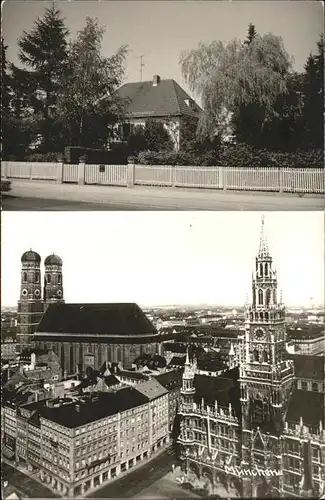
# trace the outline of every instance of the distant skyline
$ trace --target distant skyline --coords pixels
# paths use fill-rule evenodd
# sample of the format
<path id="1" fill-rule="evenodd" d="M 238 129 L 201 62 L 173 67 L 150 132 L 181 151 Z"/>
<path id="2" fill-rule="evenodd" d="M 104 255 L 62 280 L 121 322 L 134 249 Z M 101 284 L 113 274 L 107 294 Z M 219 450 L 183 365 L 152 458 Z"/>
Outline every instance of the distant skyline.
<path id="1" fill-rule="evenodd" d="M 2 307 L 15 306 L 19 297 L 21 264 L 20 259 L 23 252 L 31 248 L 39 253 L 42 259 L 41 271 L 46 256 L 54 252 L 63 259 L 63 277 L 65 302 L 135 302 L 144 307 L 168 305 L 244 305 L 246 296 L 251 293 L 251 276 L 258 249 L 262 213 L 258 212 L 2 212 Z M 324 214 L 320 212 L 270 212 L 265 215 L 265 230 L 273 260 L 278 271 L 279 289 L 283 289 L 284 302 L 288 306 L 308 306 L 311 296 L 316 304 L 324 304 Z"/>
<path id="2" fill-rule="evenodd" d="M 248 24 L 252 22 L 260 34 L 271 32 L 282 37 L 286 51 L 294 58 L 293 68 L 301 72 L 310 52 L 315 53 L 317 40 L 323 31 L 324 19 L 323 6 L 321 2 L 299 1 L 242 1 L 238 2 L 190 1 L 134 1 L 82 1 L 78 2 L 60 1 L 55 2 L 65 18 L 72 37 L 84 27 L 87 16 L 98 18 L 100 25 L 105 25 L 107 29 L 103 41 L 103 55 L 108 56 L 115 52 L 119 46 L 127 44 L 131 50 L 128 57 L 125 82 L 140 81 L 140 61 L 139 56 L 144 55 L 143 80 L 151 80 L 153 75 L 157 74 L 164 78 L 173 78 L 189 91 L 184 82 L 179 64 L 179 56 L 182 51 L 196 48 L 200 41 L 208 43 L 215 39 L 227 42 L 234 38 L 244 40 L 247 34 Z M 24 31 L 30 31 L 37 17 L 43 17 L 45 6 L 50 6 L 52 2 L 34 1 L 26 1 L 22 2 L 9 0 L 2 5 L 2 34 L 8 47 L 7 58 L 18 65 L 17 40 Z"/>

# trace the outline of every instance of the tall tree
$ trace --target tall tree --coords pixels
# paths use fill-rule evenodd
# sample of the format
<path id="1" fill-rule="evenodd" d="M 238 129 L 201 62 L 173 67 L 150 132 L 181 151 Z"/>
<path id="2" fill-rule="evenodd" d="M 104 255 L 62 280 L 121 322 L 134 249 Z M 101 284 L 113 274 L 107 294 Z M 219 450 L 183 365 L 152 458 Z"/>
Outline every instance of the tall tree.
<path id="1" fill-rule="evenodd" d="M 52 129 L 55 118 L 55 107 L 59 99 L 64 74 L 67 68 L 67 39 L 68 31 L 58 9 L 53 5 L 46 9 L 43 17 L 36 20 L 33 29 L 29 32 L 24 31 L 22 37 L 18 40 L 19 52 L 18 57 L 24 68 L 22 69 L 12 65 L 12 71 L 16 87 L 19 91 L 19 98 L 24 107 L 33 115 L 33 122 L 35 129 L 40 135 L 43 150 L 47 151 L 51 150 L 52 142 Z"/>
<path id="2" fill-rule="evenodd" d="M 248 32 L 248 34 L 246 40 L 244 41 L 244 45 L 250 45 L 255 38 L 257 34 L 255 26 L 251 23 L 249 23 Z"/>
<path id="3" fill-rule="evenodd" d="M 260 130 L 264 123 L 273 115 L 276 99 L 286 91 L 286 76 L 291 65 L 290 59 L 283 46 L 281 38 L 270 33 L 262 36 L 256 34 L 250 44 L 243 44 L 237 40 L 233 40 L 226 45 L 220 41 L 215 41 L 209 44 L 200 43 L 198 48 L 181 54 L 180 61 L 183 74 L 192 91 L 201 96 L 204 111 L 198 129 L 200 135 L 223 133 L 223 128 L 229 124 L 229 116 L 233 116 L 233 122 L 249 106 L 254 107 L 254 119 L 257 123 L 256 127 Z"/>
<path id="4" fill-rule="evenodd" d="M 124 64 L 128 50 L 126 46 L 121 46 L 112 57 L 103 57 L 101 53 L 102 40 L 105 30 L 99 26 L 97 20 L 87 17 L 85 27 L 77 33 L 76 39 L 70 44 L 68 66 L 69 70 L 65 86 L 65 92 L 58 107 L 71 144 L 83 146 L 103 146 L 107 142 L 108 130 L 108 124 L 113 124 L 122 112 L 122 105 L 113 94 L 122 81 L 125 70 Z"/>
<path id="5" fill-rule="evenodd" d="M 310 147 L 322 148 L 324 141 L 324 39 L 322 35 L 317 43 L 317 51 L 316 55 L 310 54 L 305 65 L 305 74 L 303 92 L 304 90 L 304 105 L 303 109 L 304 121 L 304 127 L 305 147 L 309 148 Z"/>

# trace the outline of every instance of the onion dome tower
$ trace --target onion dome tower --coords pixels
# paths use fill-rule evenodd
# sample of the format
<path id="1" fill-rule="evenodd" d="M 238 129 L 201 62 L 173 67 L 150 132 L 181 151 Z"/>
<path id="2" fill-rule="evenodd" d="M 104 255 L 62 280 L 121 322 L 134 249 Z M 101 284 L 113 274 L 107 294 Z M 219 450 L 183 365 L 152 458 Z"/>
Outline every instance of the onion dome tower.
<path id="1" fill-rule="evenodd" d="M 20 297 L 18 303 L 18 333 L 17 331 L 18 341 L 17 345 L 18 355 L 25 348 L 31 346 L 31 338 L 39 323 L 43 313 L 43 305 L 41 291 L 41 274 L 40 270 L 41 258 L 39 254 L 30 249 L 29 251 L 24 252 L 21 258 L 22 267 L 21 272 Z"/>
<path id="2" fill-rule="evenodd" d="M 53 253 L 54 254 L 47 256 L 44 262 L 45 268 L 44 283 L 43 298 L 45 311 L 49 304 L 54 303 L 60 303 L 64 302 L 63 291 L 63 282 L 62 267 L 63 263 L 61 258 Z"/>

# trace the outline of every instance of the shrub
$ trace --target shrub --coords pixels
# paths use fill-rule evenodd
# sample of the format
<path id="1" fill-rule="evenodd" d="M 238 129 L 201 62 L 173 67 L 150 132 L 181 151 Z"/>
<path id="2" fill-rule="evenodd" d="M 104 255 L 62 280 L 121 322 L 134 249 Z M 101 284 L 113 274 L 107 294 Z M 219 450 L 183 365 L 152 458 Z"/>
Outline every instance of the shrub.
<path id="1" fill-rule="evenodd" d="M 96 164 L 127 164 L 127 151 L 125 147 L 124 149 L 122 144 L 117 146 L 112 146 L 112 150 L 105 150 L 99 149 L 87 148 L 76 146 L 69 146 L 65 148 L 64 154 L 64 158 L 66 163 L 78 163 L 81 158 L 85 163 Z"/>
<path id="2" fill-rule="evenodd" d="M 34 162 L 56 162 L 63 161 L 63 157 L 62 153 L 54 152 L 49 152 L 47 153 L 33 153 L 27 156 L 26 155 L 25 161 Z"/>

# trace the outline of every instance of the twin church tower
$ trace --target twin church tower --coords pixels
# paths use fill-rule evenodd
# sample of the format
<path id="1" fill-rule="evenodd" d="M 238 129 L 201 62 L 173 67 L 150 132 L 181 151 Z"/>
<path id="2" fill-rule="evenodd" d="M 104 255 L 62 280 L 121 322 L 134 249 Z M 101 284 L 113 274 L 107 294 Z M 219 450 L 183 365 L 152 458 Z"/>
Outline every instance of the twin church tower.
<path id="1" fill-rule="evenodd" d="M 49 304 L 64 302 L 63 289 L 62 260 L 59 256 L 53 254 L 47 257 L 44 262 L 44 283 L 42 292 L 41 267 L 41 258 L 38 253 L 30 249 L 22 255 L 21 260 L 22 265 L 21 276 L 20 297 L 18 303 L 18 353 L 22 352 L 24 348 L 30 346 L 32 336 Z"/>

